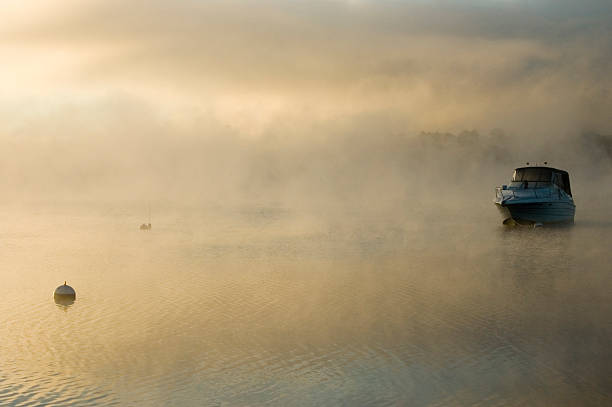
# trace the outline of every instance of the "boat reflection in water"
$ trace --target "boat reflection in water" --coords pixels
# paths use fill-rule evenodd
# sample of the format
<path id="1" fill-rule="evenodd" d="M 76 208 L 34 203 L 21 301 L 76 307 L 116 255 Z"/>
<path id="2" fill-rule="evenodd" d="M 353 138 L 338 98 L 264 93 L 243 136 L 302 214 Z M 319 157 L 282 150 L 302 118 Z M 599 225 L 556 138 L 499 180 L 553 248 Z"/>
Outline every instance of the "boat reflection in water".
<path id="1" fill-rule="evenodd" d="M 496 188 L 495 204 L 503 216 L 503 223 L 509 225 L 519 224 L 524 225 L 533 225 L 574 223 L 575 207 L 570 187 L 569 174 L 565 171 L 548 167 L 534 166 L 517 168 L 514 172 L 510 185 L 504 185 Z"/>

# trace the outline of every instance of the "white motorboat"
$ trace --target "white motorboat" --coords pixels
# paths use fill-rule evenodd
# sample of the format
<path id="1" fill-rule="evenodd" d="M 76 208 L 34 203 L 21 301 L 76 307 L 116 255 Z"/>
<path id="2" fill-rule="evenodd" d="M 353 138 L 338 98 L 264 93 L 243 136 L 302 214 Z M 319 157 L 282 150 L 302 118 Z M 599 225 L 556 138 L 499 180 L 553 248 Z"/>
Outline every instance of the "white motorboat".
<path id="1" fill-rule="evenodd" d="M 537 166 L 529 166 L 515 169 L 510 185 L 503 185 L 496 188 L 495 204 L 502 214 L 505 224 L 511 224 L 532 225 L 558 223 L 574 223 L 575 206 L 570 187 L 569 174 L 565 171 L 549 167 Z"/>

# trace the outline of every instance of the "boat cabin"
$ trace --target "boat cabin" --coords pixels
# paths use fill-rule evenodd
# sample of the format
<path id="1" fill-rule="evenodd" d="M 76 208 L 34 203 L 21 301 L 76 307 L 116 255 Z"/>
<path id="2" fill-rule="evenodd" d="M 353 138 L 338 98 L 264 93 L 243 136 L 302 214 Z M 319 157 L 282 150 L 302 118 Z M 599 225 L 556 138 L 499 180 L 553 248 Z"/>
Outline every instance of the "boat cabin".
<path id="1" fill-rule="evenodd" d="M 547 167 L 523 167 L 515 169 L 510 186 L 514 188 L 523 188 L 527 189 L 532 188 L 539 188 L 550 187 L 553 183 L 566 192 L 570 196 L 572 196 L 570 187 L 569 174 L 565 171 Z"/>

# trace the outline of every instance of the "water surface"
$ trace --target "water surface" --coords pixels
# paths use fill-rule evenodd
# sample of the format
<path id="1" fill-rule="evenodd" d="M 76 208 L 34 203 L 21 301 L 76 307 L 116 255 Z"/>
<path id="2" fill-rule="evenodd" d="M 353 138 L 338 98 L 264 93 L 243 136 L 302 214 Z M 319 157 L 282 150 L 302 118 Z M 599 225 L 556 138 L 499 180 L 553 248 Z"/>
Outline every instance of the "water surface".
<path id="1" fill-rule="evenodd" d="M 299 211 L 275 206 L 209 207 L 155 207 L 152 231 L 138 231 L 144 209 L 130 205 L 73 205 L 6 207 L 0 212 L 0 270 L 2 274 L 0 316 L 0 405 L 18 406 L 53 405 L 228 405 L 331 405 L 609 405 L 612 401 L 612 304 L 612 259 L 609 254 L 612 226 L 601 213 L 577 216 L 576 226 L 567 228 L 513 229 L 502 227 L 493 207 L 458 220 L 450 211 L 416 210 L 401 216 L 341 210 Z M 54 303 L 51 292 L 65 280 L 77 289 L 77 301 L 69 306 Z"/>

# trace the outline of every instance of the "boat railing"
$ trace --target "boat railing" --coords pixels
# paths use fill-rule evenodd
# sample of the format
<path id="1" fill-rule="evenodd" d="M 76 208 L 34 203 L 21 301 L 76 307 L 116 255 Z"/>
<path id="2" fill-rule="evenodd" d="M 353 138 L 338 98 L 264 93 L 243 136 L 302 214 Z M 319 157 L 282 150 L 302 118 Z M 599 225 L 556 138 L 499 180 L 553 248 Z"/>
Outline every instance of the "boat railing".
<path id="1" fill-rule="evenodd" d="M 558 187 L 556 188 L 543 188 L 521 189 L 517 190 L 521 192 L 520 197 L 526 198 L 530 193 L 535 198 L 543 198 L 552 199 L 554 198 L 561 199 L 561 191 Z M 504 192 L 501 191 L 506 191 L 506 196 L 514 198 L 517 197 L 514 189 L 497 186 L 496 189 L 496 197 L 500 199 L 504 199 Z"/>
<path id="2" fill-rule="evenodd" d="M 500 186 L 499 186 L 497 187 L 496 188 L 496 197 L 500 199 L 503 199 L 503 194 L 502 190 L 507 190 Z M 509 189 L 508 191 L 510 191 Z"/>
<path id="3" fill-rule="evenodd" d="M 552 196 L 551 189 L 549 188 L 544 188 L 542 189 L 535 189 L 533 190 L 536 198 L 549 198 L 549 200 Z"/>

